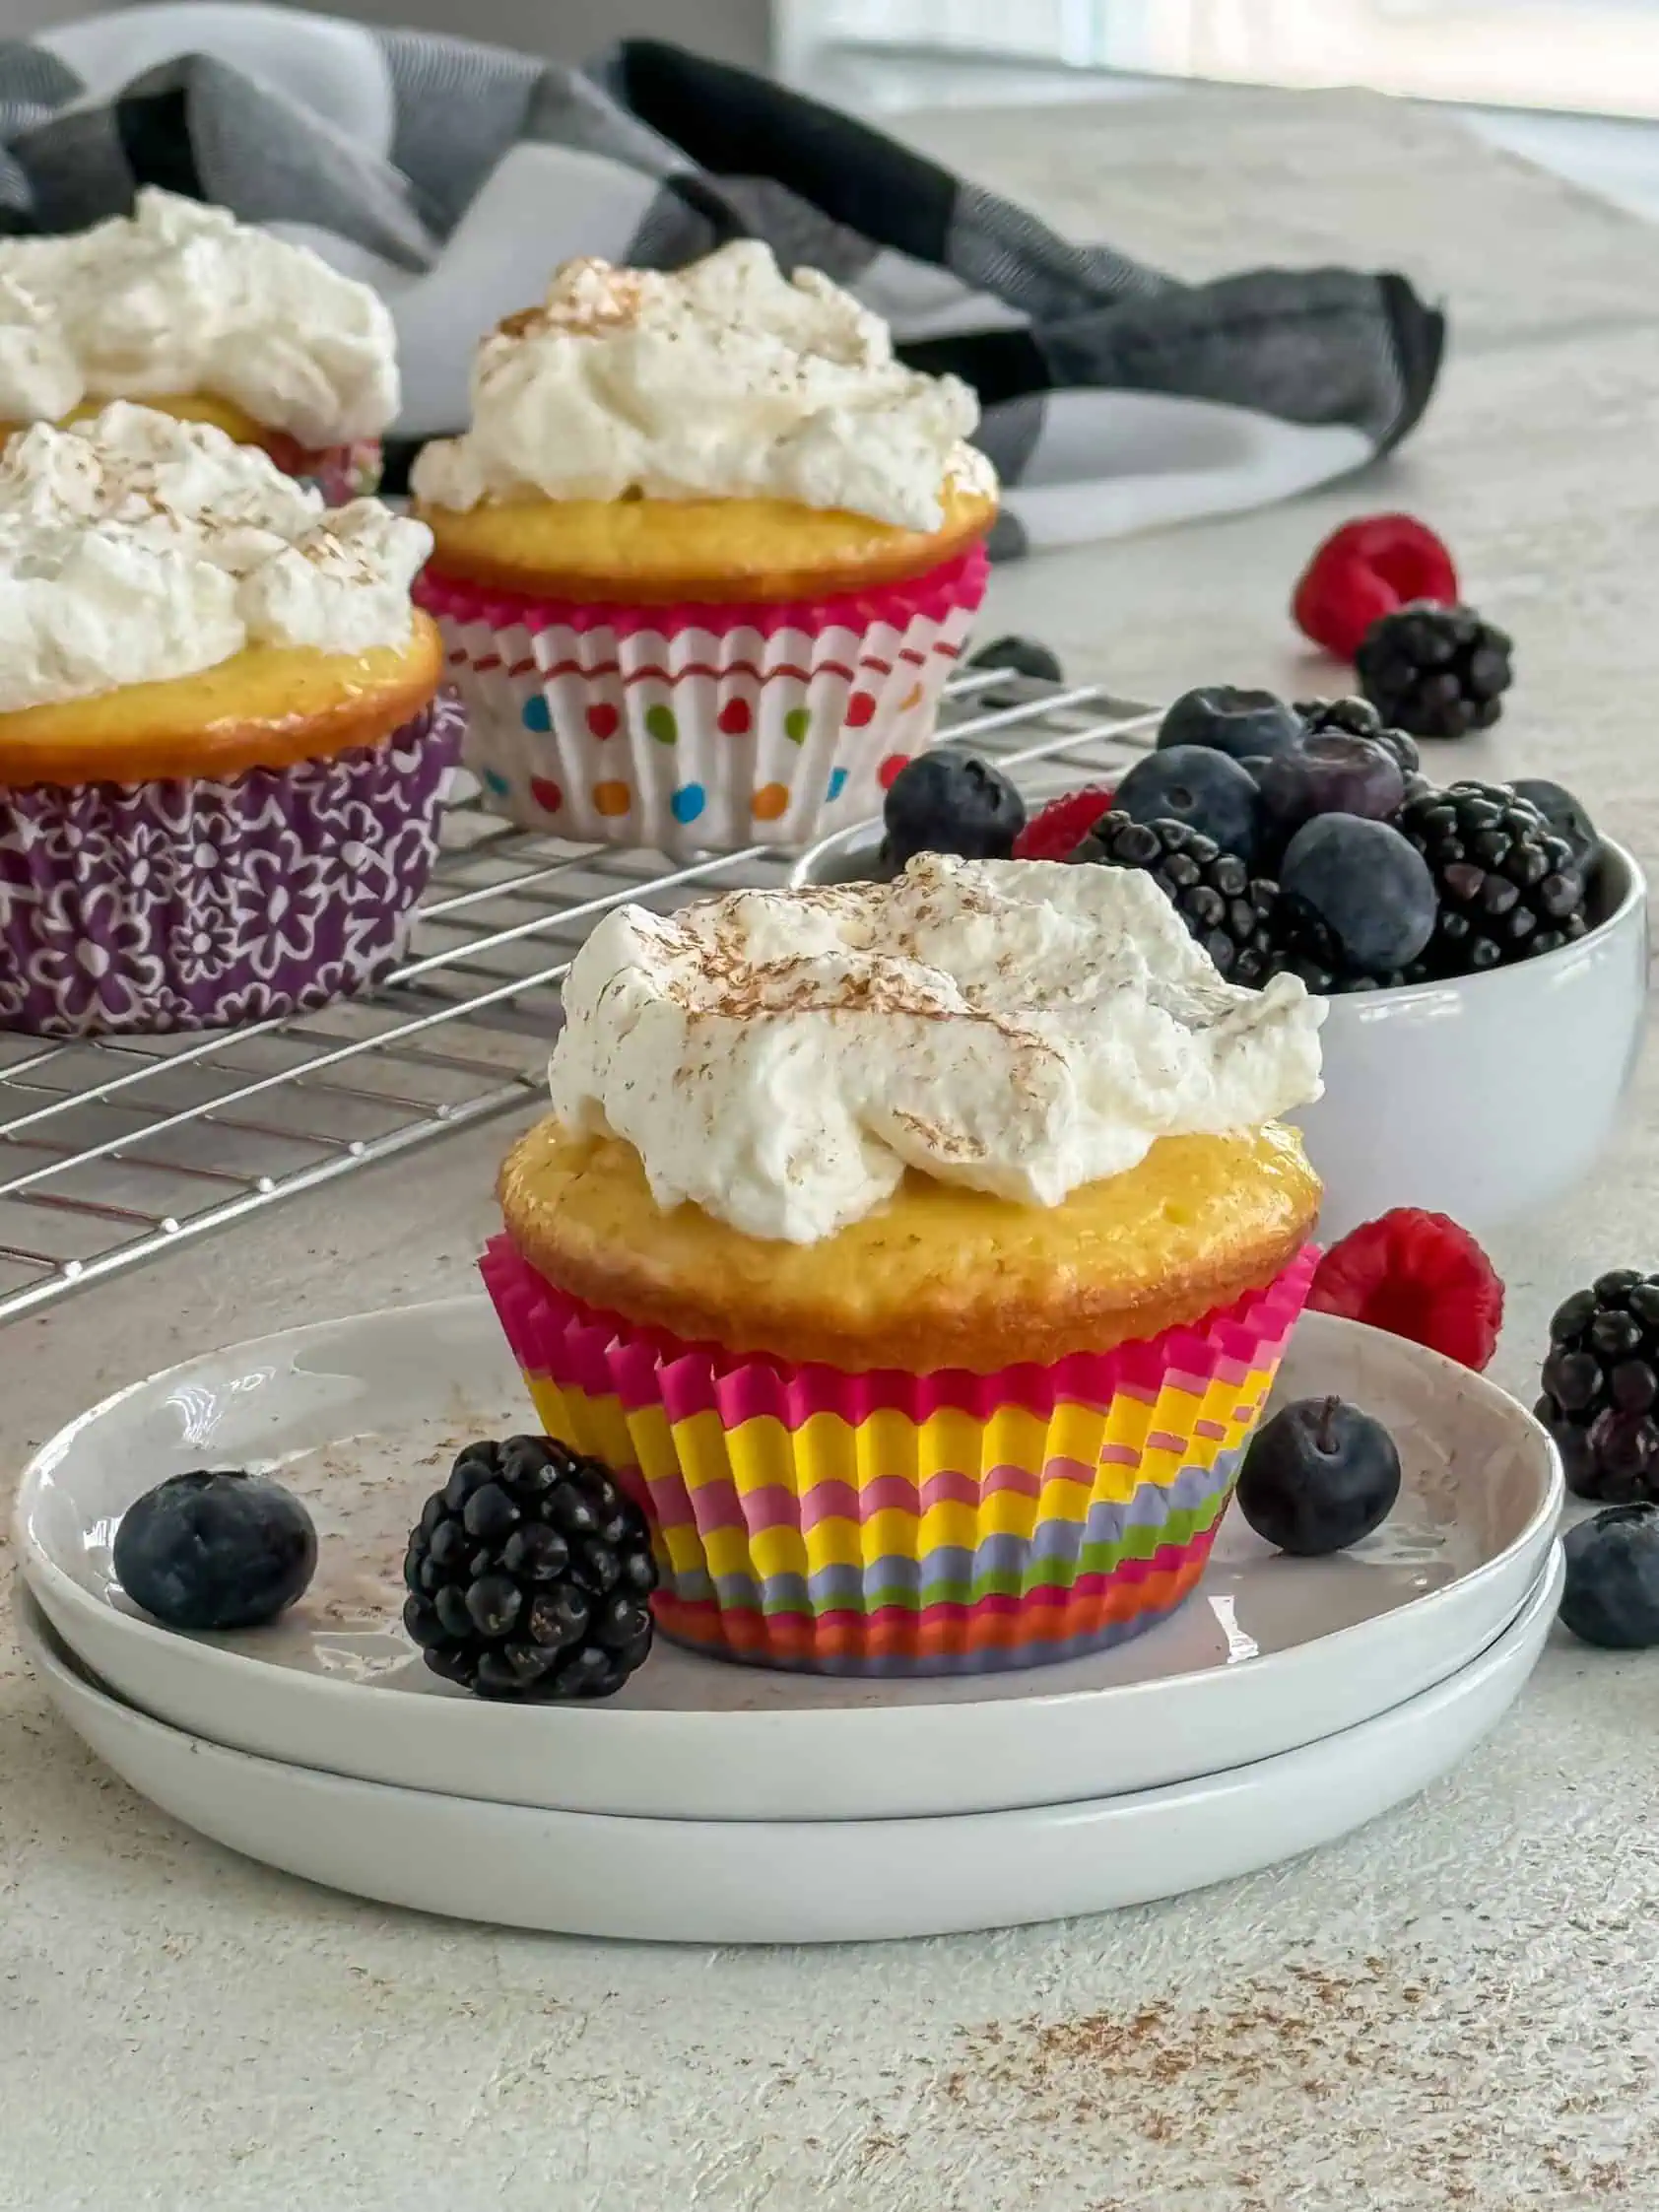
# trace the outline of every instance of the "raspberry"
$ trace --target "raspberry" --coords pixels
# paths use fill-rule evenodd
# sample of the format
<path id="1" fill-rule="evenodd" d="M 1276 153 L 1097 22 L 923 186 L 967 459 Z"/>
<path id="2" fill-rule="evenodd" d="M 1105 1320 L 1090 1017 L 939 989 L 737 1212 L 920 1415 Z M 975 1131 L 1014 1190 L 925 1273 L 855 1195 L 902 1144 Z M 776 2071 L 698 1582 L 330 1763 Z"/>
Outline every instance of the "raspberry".
<path id="1" fill-rule="evenodd" d="M 1113 803 L 1113 792 L 1105 786 L 1088 786 L 1050 800 L 1026 826 L 1014 841 L 1013 854 L 1016 859 L 1067 861 L 1080 843 Z"/>
<path id="2" fill-rule="evenodd" d="M 1296 584 L 1292 603 L 1293 618 L 1304 635 L 1342 659 L 1352 660 L 1370 626 L 1406 601 L 1421 599 L 1455 604 L 1460 594 L 1455 568 L 1446 547 L 1425 524 L 1406 514 L 1386 514 L 1360 519 L 1340 527 L 1318 547 Z"/>
<path id="3" fill-rule="evenodd" d="M 1308 1303 L 1313 1309 L 1360 1321 L 1428 1347 L 1477 1371 L 1486 1368 L 1495 1350 L 1503 1314 L 1503 1286 L 1482 1248 L 1467 1232 L 1446 1216 L 1413 1208 L 1398 1208 L 1355 1230 L 1326 1252 L 1316 1271 Z"/>

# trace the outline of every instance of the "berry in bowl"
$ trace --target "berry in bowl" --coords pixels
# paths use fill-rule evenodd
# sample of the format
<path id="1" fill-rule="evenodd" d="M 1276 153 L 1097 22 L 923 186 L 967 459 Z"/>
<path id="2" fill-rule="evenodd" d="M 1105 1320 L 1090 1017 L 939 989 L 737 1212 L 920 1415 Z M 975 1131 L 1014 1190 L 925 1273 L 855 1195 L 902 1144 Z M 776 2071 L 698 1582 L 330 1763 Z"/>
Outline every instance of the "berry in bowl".
<path id="1" fill-rule="evenodd" d="M 1583 1178 L 1610 1137 L 1638 1044 L 1647 985 L 1646 884 L 1632 855 L 1597 833 L 1583 804 L 1558 783 L 1429 782 L 1413 739 L 1360 698 L 1286 705 L 1267 695 L 1210 686 L 1173 703 L 1153 749 L 1107 789 L 1055 760 L 1022 767 L 1018 788 L 995 766 L 945 746 L 912 765 L 888 792 L 887 817 L 846 830 L 807 850 L 794 869 L 797 885 L 884 875 L 920 850 L 1037 858 L 1149 872 L 1227 979 L 1258 987 L 1287 972 L 1332 1001 L 1324 1035 L 1324 1098 L 1295 1115 L 1326 1190 L 1320 1228 L 1330 1238 L 1402 1204 L 1446 1213 L 1480 1231 L 1519 1218 L 1561 1197 Z"/>

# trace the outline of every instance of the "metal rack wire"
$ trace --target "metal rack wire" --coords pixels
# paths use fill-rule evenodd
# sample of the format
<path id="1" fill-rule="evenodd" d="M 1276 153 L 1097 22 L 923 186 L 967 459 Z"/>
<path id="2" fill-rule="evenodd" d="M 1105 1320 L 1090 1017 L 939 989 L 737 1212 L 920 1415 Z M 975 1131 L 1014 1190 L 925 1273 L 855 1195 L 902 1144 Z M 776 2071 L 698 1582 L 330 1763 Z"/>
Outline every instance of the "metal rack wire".
<path id="1" fill-rule="evenodd" d="M 369 995 L 295 1020 L 262 1022 L 225 1033 L 58 1043 L 0 1032 L 0 1321 L 13 1318 L 198 1237 L 517 1106 L 537 1093 L 559 1015 L 558 986 L 580 941 L 603 912 L 630 900 L 668 908 L 711 890 L 783 881 L 788 861 L 763 846 L 683 866 L 647 851 L 584 847 L 507 829 L 463 797 L 447 811 L 442 849 L 406 961 Z M 1150 743 L 1156 712 L 1092 686 L 1067 688 L 968 669 L 949 687 L 944 713 L 952 733 L 1006 767 L 1023 766 L 1034 790 L 1111 771 Z"/>

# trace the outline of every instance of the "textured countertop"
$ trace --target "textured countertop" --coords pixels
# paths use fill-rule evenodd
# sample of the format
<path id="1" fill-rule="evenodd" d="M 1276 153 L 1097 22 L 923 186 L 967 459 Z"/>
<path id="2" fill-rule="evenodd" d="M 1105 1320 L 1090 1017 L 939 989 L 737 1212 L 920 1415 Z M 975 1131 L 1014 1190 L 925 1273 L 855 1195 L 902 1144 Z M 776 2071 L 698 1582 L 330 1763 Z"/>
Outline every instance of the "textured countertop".
<path id="1" fill-rule="evenodd" d="M 1652 2001 L 1652 1931 L 1659 1903 L 1659 1657 L 1622 1661 L 1555 1643 L 1514 1715 L 1456 1776 L 1338 1847 L 1187 1902 L 992 1937 L 806 1953 L 665 1951 L 501 1934 L 352 1904 L 239 1861 L 184 1833 L 100 1770 L 56 1721 L 0 1630 L 0 2207 L 6 2212 L 481 2211 L 509 2201 L 574 2212 L 1374 2212 L 1444 2206 L 1489 2212 L 1659 2203 L 1659 2018 Z M 1655 758 L 1659 233 L 1474 144 L 1452 123 L 1365 100 L 1244 94 L 916 120 L 916 139 L 1061 221 L 1194 274 L 1268 259 L 1394 262 L 1452 300 L 1456 340 L 1441 398 L 1407 452 L 1384 472 L 1276 512 L 1041 560 L 997 577 L 992 621 L 1046 635 L 1075 670 L 1151 697 L 1215 677 L 1302 690 L 1310 675 L 1282 613 L 1290 580 L 1315 539 L 1346 513 L 1408 505 L 1436 522 L 1460 554 L 1472 597 L 1517 636 L 1520 687 L 1488 760 L 1572 782 L 1651 866 L 1659 857 Z M 505 1123 L 317 1195 L 0 1333 L 0 1449 L 7 1467 L 91 1399 L 178 1356 L 311 1316 L 466 1288 Z M 1586 1194 L 1500 1240 L 1511 1312 L 1497 1374 L 1530 1399 L 1547 1315 L 1563 1291 L 1608 1265 L 1659 1258 L 1659 1089 L 1649 1060 L 1621 1142 Z"/>

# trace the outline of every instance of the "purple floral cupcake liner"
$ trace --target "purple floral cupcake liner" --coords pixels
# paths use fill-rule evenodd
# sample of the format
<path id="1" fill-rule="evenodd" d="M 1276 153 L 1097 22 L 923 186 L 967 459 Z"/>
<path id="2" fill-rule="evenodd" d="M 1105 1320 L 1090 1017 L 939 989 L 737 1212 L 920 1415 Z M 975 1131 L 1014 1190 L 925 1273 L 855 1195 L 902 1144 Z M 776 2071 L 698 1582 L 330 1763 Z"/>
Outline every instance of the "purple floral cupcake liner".
<path id="1" fill-rule="evenodd" d="M 442 787 L 459 751 L 464 716 L 447 692 L 418 716 L 373 745 L 280 770 L 253 769 L 224 781 L 189 779 L 0 789 L 0 1028 L 52 1037 L 199 1030 L 294 1015 L 365 989 L 400 959 L 436 851 Z"/>

